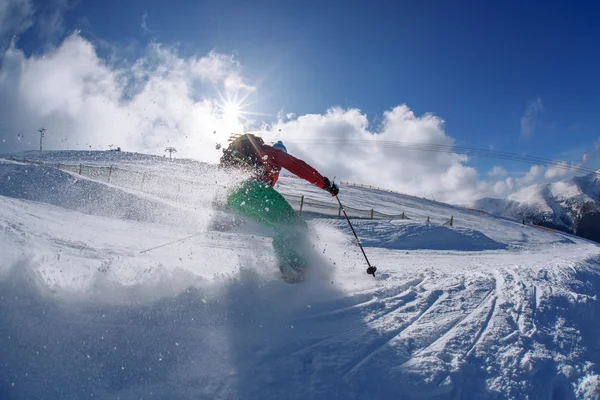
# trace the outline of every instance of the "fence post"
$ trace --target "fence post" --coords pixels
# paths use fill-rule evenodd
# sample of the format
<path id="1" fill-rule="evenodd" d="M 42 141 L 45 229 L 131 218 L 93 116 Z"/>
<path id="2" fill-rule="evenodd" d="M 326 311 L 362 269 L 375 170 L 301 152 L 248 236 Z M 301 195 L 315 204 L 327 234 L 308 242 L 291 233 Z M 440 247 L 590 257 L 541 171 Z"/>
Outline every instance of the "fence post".
<path id="1" fill-rule="evenodd" d="M 108 182 L 110 182 L 112 173 L 113 166 L 111 165 L 109 169 Z"/>
<path id="2" fill-rule="evenodd" d="M 302 215 L 302 211 L 304 202 L 304 195 L 302 195 L 301 198 L 300 206 L 299 215 Z"/>
<path id="3" fill-rule="evenodd" d="M 79 175 L 83 174 L 82 173 L 82 164 L 80 164 L 79 171 Z"/>
<path id="4" fill-rule="evenodd" d="M 403 210 L 401 218 L 403 221 L 405 218 L 405 213 Z"/>
<path id="5" fill-rule="evenodd" d="M 61 170 L 60 169 L 60 162 L 58 162 L 57 165 L 57 169 Z"/>
<path id="6" fill-rule="evenodd" d="M 371 219 L 374 219 L 374 209 L 371 209 Z"/>
<path id="7" fill-rule="evenodd" d="M 430 222 L 430 218 L 428 215 L 426 222 L 430 223 L 428 222 Z"/>
<path id="8" fill-rule="evenodd" d="M 450 226 L 453 226 L 453 216 L 452 214 L 450 221 Z"/>

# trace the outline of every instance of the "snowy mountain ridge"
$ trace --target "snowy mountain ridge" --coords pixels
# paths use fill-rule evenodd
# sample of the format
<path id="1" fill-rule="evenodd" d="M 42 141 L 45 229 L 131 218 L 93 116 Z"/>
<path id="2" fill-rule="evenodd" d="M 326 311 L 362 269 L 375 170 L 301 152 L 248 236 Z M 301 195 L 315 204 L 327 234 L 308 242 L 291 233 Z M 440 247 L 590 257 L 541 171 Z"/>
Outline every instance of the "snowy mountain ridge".
<path id="1" fill-rule="evenodd" d="M 552 183 L 537 184 L 526 187 L 504 199 L 488 198 L 479 199 L 471 206 L 495 215 L 502 216 L 516 220 L 524 220 L 529 223 L 555 228 L 593 240 L 600 241 L 600 169 L 597 173 L 593 173 L 583 176 L 575 177 Z"/>
<path id="2" fill-rule="evenodd" d="M 371 263 L 379 268 L 375 279 L 365 273 L 366 265 L 346 220 L 335 213 L 306 214 L 311 236 L 311 271 L 305 283 L 292 285 L 282 282 L 273 252 L 271 233 L 249 223 L 241 223 L 226 210 L 213 207 L 214 199 L 239 181 L 206 164 L 126 154 L 64 152 L 39 154 L 39 159 L 60 163 L 92 163 L 189 181 L 179 194 L 162 190 L 166 181 L 141 182 L 138 175 L 91 178 L 54 167 L 0 159 L 0 398 L 101 399 L 335 399 L 596 399 L 600 394 L 600 246 L 569 234 L 540 231 L 513 221 L 413 197 L 362 188 L 341 187 L 340 198 L 348 207 L 379 210 L 391 216 L 405 212 L 413 219 L 352 219 Z M 277 190 L 288 196 L 315 198 L 337 210 L 336 201 L 320 189 L 296 179 L 282 178 Z M 453 214 L 454 227 L 444 223 Z"/>

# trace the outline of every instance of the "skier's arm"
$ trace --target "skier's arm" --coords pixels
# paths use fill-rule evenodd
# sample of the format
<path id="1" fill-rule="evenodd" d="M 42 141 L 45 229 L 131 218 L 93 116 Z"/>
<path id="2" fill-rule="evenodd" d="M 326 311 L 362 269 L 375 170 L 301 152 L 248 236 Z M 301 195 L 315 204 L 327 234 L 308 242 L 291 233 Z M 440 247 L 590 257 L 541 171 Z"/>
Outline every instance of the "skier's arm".
<path id="1" fill-rule="evenodd" d="M 280 150 L 264 144 L 261 149 L 261 158 L 268 157 L 268 162 L 286 169 L 301 178 L 315 185 L 320 188 L 324 188 L 326 180 L 318 171 L 303 161 Z"/>

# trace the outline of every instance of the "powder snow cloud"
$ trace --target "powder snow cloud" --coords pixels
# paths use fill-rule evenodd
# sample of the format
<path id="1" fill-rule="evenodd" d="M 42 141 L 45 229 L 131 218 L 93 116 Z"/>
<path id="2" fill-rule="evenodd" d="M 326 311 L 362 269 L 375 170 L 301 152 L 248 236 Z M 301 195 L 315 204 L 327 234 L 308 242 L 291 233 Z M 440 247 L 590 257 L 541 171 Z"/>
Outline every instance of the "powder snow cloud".
<path id="1" fill-rule="evenodd" d="M 15 35 L 18 35 L 26 30 L 33 25 L 33 16 L 34 10 L 32 5 L 29 0 L 0 0 L 0 52 L 4 51 L 8 46 Z"/>
<path id="2" fill-rule="evenodd" d="M 225 91 L 232 87 L 231 82 L 238 82 L 234 90 L 254 90 L 252 86 L 244 83 L 240 76 L 241 66 L 232 56 L 211 52 L 207 55 L 181 58 L 176 50 L 153 43 L 148 47 L 145 55 L 126 68 L 109 64 L 98 56 L 92 44 L 75 32 L 65 39 L 60 46 L 41 55 L 26 57 L 24 53 L 13 45 L 4 53 L 4 60 L 0 73 L 0 99 L 5 106 L 0 111 L 2 147 L 13 150 L 36 149 L 37 137 L 36 129 L 43 126 L 47 129 L 45 143 L 47 149 L 107 149 L 110 144 L 121 147 L 125 150 L 161 153 L 167 145 L 177 147 L 181 155 L 215 161 L 218 156 L 214 148 L 217 130 L 221 136 L 240 128 L 239 124 L 221 119 L 219 115 L 219 102 L 212 97 L 202 95 L 195 88 L 204 83 L 220 87 Z"/>

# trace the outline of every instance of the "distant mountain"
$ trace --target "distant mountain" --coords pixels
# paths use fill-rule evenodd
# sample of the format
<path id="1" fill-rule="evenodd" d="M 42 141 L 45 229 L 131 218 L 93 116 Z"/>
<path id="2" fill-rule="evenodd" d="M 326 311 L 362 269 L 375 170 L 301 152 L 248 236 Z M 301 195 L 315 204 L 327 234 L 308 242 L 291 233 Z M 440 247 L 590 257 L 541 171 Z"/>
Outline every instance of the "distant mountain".
<path id="1" fill-rule="evenodd" d="M 518 220 L 524 220 L 528 223 L 532 223 L 565 231 L 589 239 L 600 242 L 600 169 L 597 172 L 552 183 L 538 184 L 526 187 L 504 199 L 490 198 L 484 198 L 474 202 L 473 207 L 483 210 L 491 214 Z"/>

